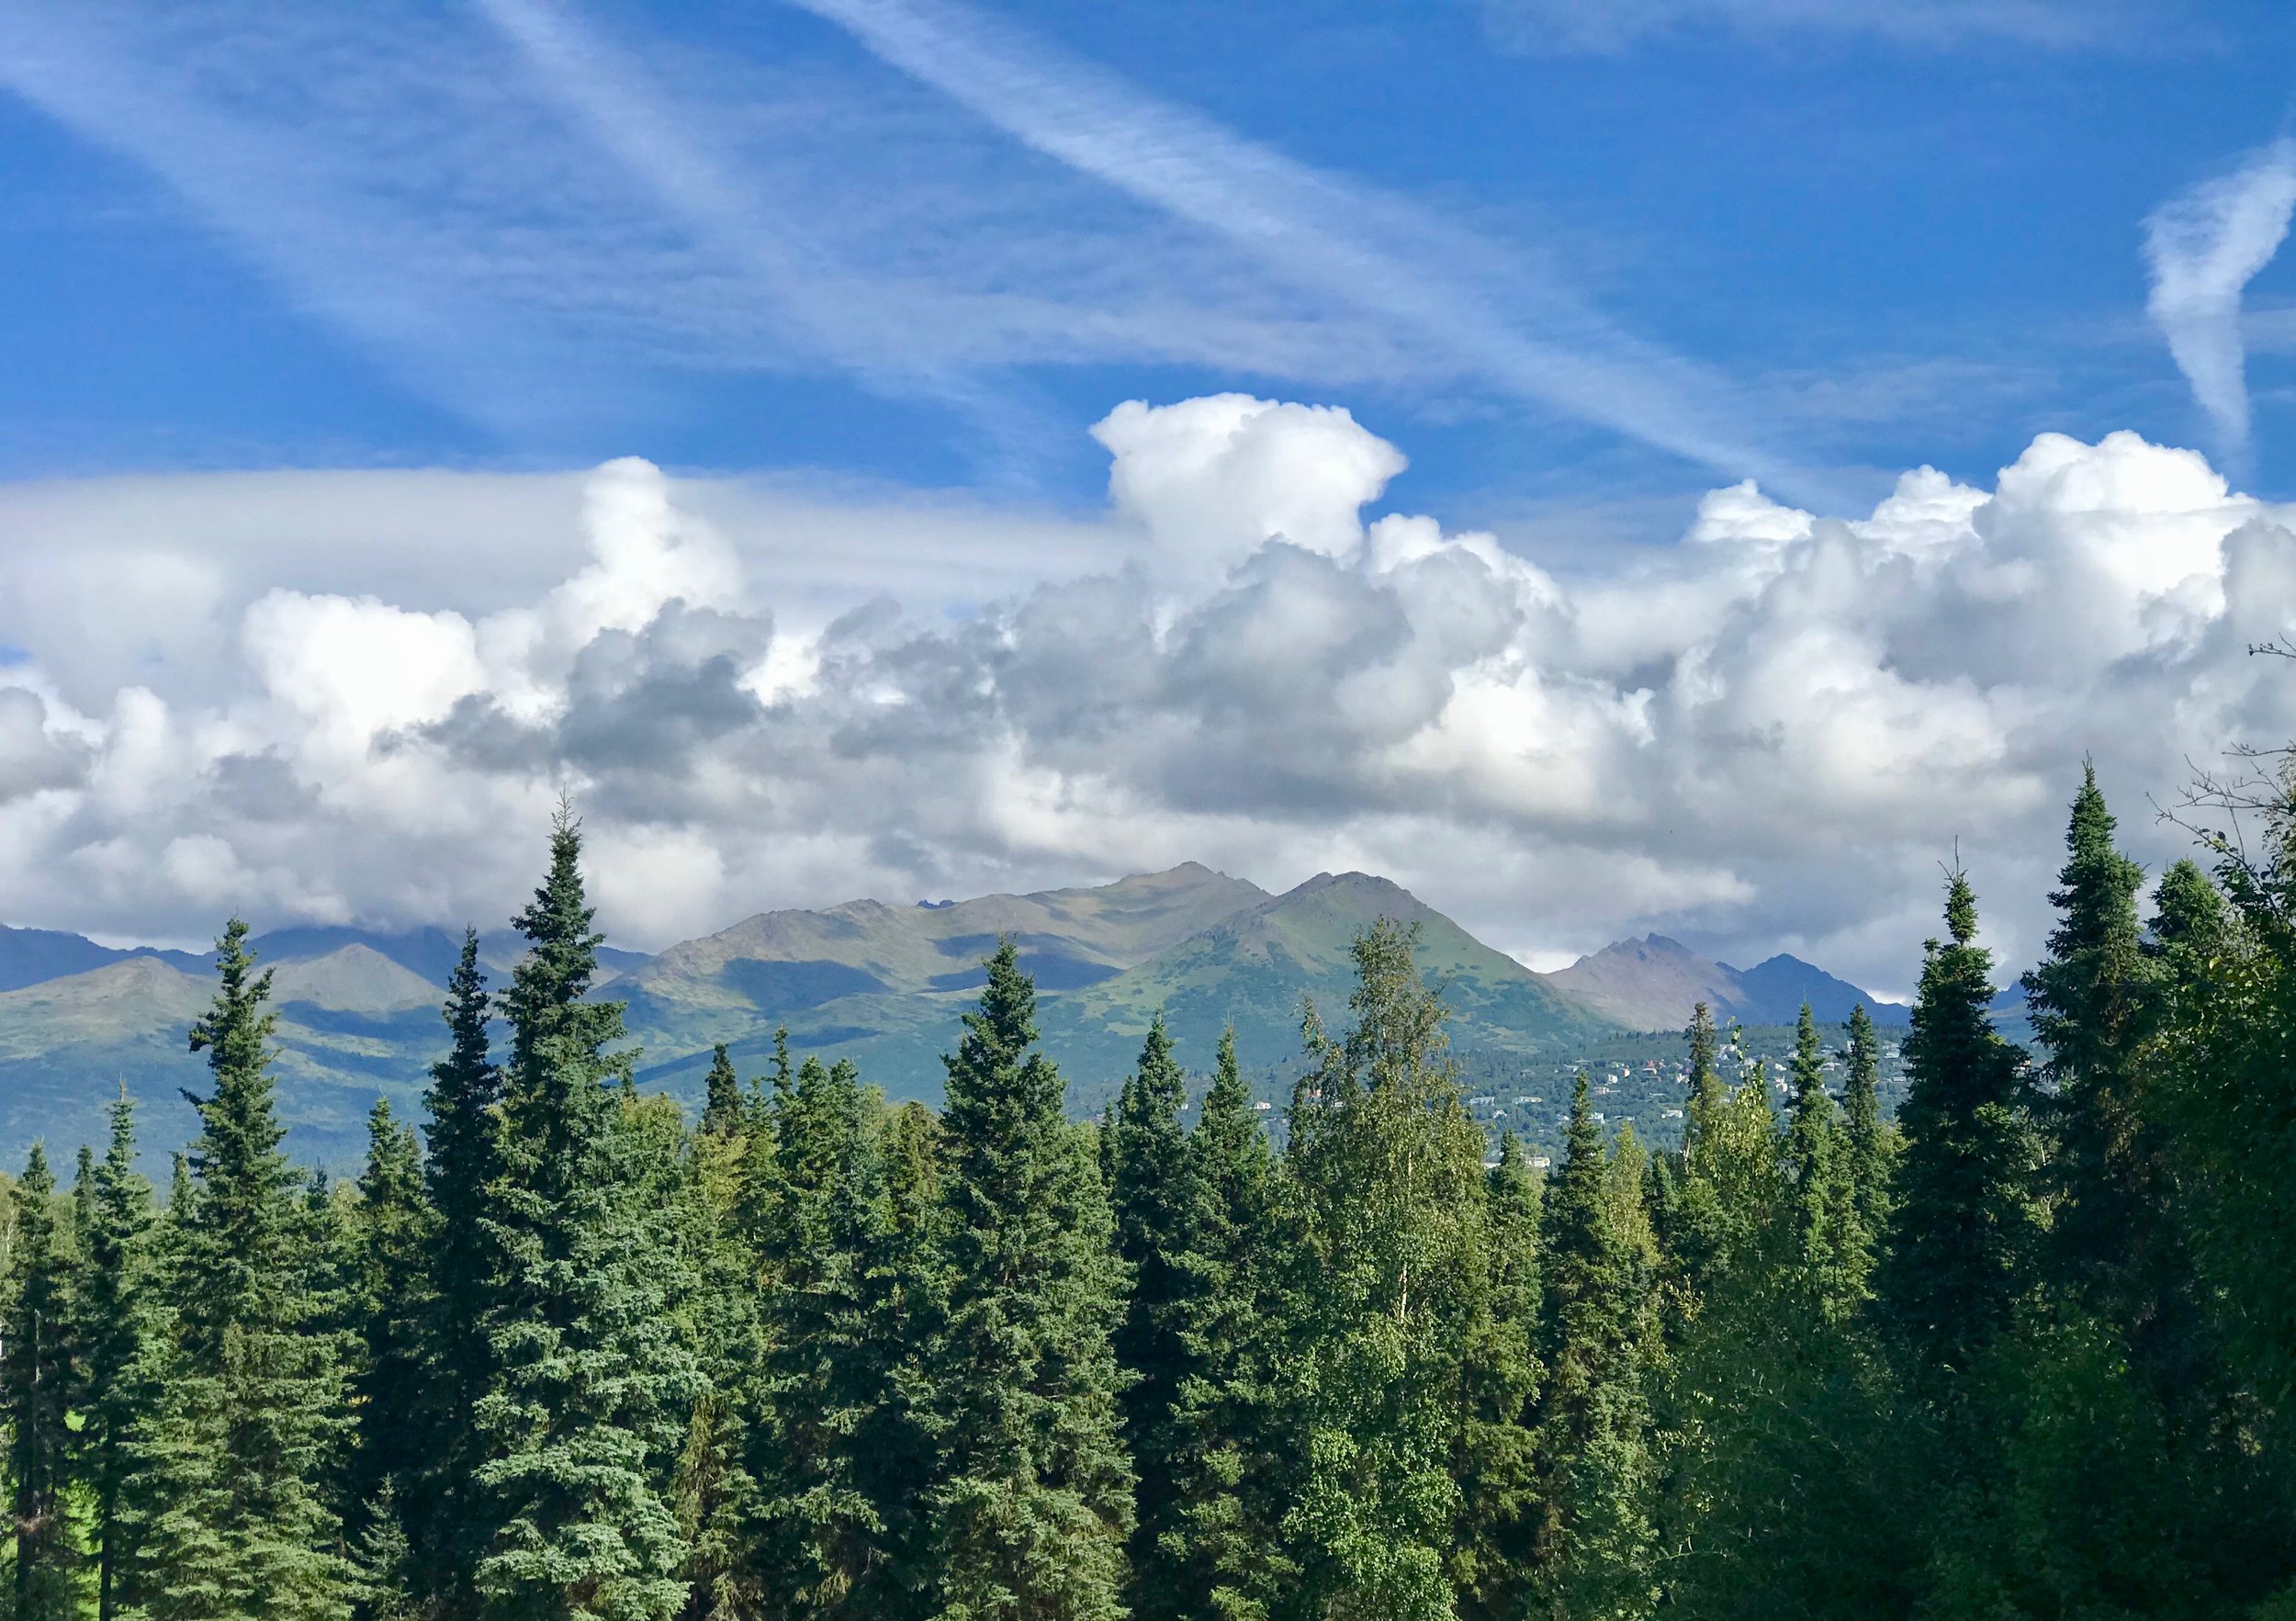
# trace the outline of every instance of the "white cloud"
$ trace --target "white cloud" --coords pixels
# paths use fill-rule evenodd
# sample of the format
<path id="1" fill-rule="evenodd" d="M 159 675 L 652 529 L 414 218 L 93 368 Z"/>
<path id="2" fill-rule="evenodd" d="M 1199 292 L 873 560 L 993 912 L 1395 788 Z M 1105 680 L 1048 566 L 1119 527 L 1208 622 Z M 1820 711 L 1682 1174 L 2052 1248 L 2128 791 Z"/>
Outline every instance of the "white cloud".
<path id="1" fill-rule="evenodd" d="M 2250 434 L 2240 305 L 2243 288 L 2278 253 L 2296 208 L 2296 139 L 2284 137 L 2244 160 L 2236 168 L 2165 203 L 2146 220 L 2145 256 L 2153 281 L 2148 308 L 2199 402 L 2234 455 L 2244 453 Z"/>
<path id="2" fill-rule="evenodd" d="M 0 865 L 17 920 L 183 940 L 210 932 L 219 908 L 402 923 L 505 917 L 530 884 L 550 802 L 570 785 L 591 823 L 608 926 L 652 945 L 766 907 L 1089 881 L 1192 857 L 1277 886 L 1350 864 L 1386 872 L 1507 951 L 1536 956 L 1657 927 L 1751 957 L 1790 948 L 1879 985 L 1903 987 L 1933 906 L 1937 860 L 1958 837 L 2010 960 L 2036 948 L 2065 801 L 2084 754 L 2095 755 L 2133 845 L 2155 865 L 2182 848 L 2141 810 L 2231 743 L 2296 736 L 2296 692 L 2283 666 L 2245 652 L 2296 618 L 2296 546 L 2288 512 L 2237 493 L 2201 456 L 2118 433 L 2095 445 L 2043 434 L 1986 490 L 1917 468 L 1866 519 L 1817 519 L 1741 485 L 1709 496 L 1678 544 L 1559 579 L 1491 539 L 1408 512 L 1361 522 L 1404 457 L 1344 412 L 1232 397 L 1119 409 L 1095 431 L 1112 452 L 1109 514 L 1091 523 L 944 501 L 837 504 L 610 462 L 585 482 L 348 474 L 205 480 L 0 490 L 0 519 L 38 517 L 0 567 L 0 636 L 30 651 L 0 689 Z M 119 556 L 95 543 L 131 511 L 178 514 L 118 540 L 204 588 L 176 625 L 134 623 L 91 647 L 56 605 L 84 602 Z M 523 538 L 522 556 L 459 575 L 429 561 L 467 551 L 471 512 Z M 355 557 L 328 541 L 355 529 L 371 541 Z"/>
<path id="3" fill-rule="evenodd" d="M 1109 492 L 1116 512 L 1142 523 L 1163 555 L 1182 568 L 1205 569 L 1213 580 L 1268 540 L 1279 538 L 1332 557 L 1349 558 L 1363 541 L 1360 512 L 1408 465 L 1395 447 L 1358 425 L 1346 409 L 1282 404 L 1231 392 L 1154 408 L 1141 400 L 1126 401 L 1091 429 L 1093 435 L 1113 456 Z"/>

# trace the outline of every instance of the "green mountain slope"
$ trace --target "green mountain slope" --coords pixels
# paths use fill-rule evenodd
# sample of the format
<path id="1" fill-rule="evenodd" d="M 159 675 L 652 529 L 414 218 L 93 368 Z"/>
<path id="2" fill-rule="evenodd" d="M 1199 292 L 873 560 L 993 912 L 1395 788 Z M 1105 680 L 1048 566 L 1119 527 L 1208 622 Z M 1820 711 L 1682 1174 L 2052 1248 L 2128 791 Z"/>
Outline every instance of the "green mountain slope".
<path id="1" fill-rule="evenodd" d="M 1441 986 L 1451 1011 L 1450 1040 L 1461 1053 L 1545 1054 L 1616 1028 L 1517 962 L 1479 940 L 1386 878 L 1351 872 L 1322 875 L 1213 926 L 1130 972 L 1047 1005 L 1042 1020 L 1048 1044 L 1060 1058 L 1075 1098 L 1087 1108 L 1116 1085 L 1134 1060 L 1154 1014 L 1163 1009 L 1184 1064 L 1208 1069 L 1221 1029 L 1232 1023 L 1243 1064 L 1255 1070 L 1287 1070 L 1299 1055 L 1301 1007 L 1311 997 L 1332 1030 L 1344 1029 L 1354 972 L 1349 947 L 1357 934 L 1383 915 L 1419 925 L 1418 962 L 1428 979 Z"/>
<path id="2" fill-rule="evenodd" d="M 644 1083 L 694 1096 L 714 1042 L 727 1042 L 746 1075 L 764 1070 L 779 1027 L 800 1052 L 850 1058 L 892 1097 L 939 1099 L 942 1053 L 951 1049 L 999 935 L 1016 934 L 1041 994 L 1041 1027 L 1081 1108 L 1097 1108 L 1125 1073 L 1156 1009 L 1166 1008 L 1187 1065 L 1208 1069 L 1221 1028 L 1233 1022 L 1244 1058 L 1272 1091 L 1298 1054 L 1300 1004 L 1311 996 L 1336 1028 L 1345 1021 L 1352 938 L 1382 914 L 1420 923 L 1422 962 L 1454 1007 L 1454 1041 L 1464 1054 L 1537 1056 L 1615 1027 L 1387 881 L 1359 873 L 1322 874 L 1281 896 L 1194 863 L 1105 885 L 906 907 L 862 900 L 819 912 L 771 911 L 647 958 L 623 952 L 598 994 L 625 1000 Z M 195 1118 L 179 1093 L 205 1088 L 205 1066 L 185 1038 L 213 989 L 200 962 L 139 954 L 0 994 L 0 1164 L 14 1163 L 36 1135 L 62 1155 L 100 1136 L 104 1106 L 123 1079 L 144 1105 L 143 1139 L 155 1168 L 191 1135 Z M 411 1112 L 446 1038 L 438 1010 L 457 937 L 433 929 L 387 935 L 343 929 L 293 929 L 263 939 L 275 977 L 281 1109 L 296 1155 L 340 1169 L 355 1163 L 375 1097 Z M 517 942 L 497 934 L 483 942 L 491 980 L 501 985 Z"/>
<path id="3" fill-rule="evenodd" d="M 831 1058 L 850 1057 L 893 1097 L 938 1098 L 941 1053 L 953 1043 L 962 1012 L 982 982 L 981 962 L 1006 932 L 1019 937 L 1023 962 L 1049 1001 L 1112 978 L 1267 896 L 1258 887 L 1193 862 L 1101 886 L 903 907 L 861 900 L 820 912 L 761 913 L 726 931 L 668 949 L 613 985 L 611 994 L 628 999 L 630 1029 L 647 1051 L 647 1080 L 677 1088 L 696 1079 L 714 1042 L 726 1041 L 747 1073 L 767 1062 L 776 1028 L 787 1026 L 794 1047 Z"/>

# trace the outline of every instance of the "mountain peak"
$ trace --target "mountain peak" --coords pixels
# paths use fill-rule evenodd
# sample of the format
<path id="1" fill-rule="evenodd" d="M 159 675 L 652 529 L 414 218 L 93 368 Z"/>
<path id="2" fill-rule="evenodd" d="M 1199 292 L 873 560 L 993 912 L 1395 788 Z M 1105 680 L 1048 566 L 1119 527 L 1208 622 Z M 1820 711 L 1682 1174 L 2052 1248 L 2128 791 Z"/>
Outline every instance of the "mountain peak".
<path id="1" fill-rule="evenodd" d="M 1750 970 L 1740 970 L 1705 956 L 1669 937 L 1649 933 L 1638 940 L 1619 940 L 1548 976 L 1550 983 L 1607 1016 L 1633 1028 L 1656 1030 L 1684 1028 L 1697 1002 L 1705 1002 L 1717 1022 L 1770 1025 L 1793 1023 L 1806 1002 L 1821 1023 L 1846 1021 L 1852 1006 L 1864 1005 L 1879 1024 L 1903 1024 L 1907 1011 L 1787 953 L 1777 953 Z"/>

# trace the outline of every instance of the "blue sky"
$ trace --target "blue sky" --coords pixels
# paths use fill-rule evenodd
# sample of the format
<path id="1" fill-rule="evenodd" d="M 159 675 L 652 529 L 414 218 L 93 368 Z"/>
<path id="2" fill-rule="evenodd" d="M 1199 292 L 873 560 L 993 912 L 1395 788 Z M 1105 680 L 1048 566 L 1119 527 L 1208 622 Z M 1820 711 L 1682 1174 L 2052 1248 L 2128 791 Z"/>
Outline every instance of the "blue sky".
<path id="1" fill-rule="evenodd" d="M 1503 948 L 1544 966 L 1650 929 L 1740 962 L 1788 949 L 1885 991 L 1909 988 L 1945 857 L 1971 862 L 2006 962 L 2038 949 L 2065 804 L 2088 756 L 2153 871 L 2189 846 L 2145 809 L 2237 746 L 2296 737 L 2296 686 L 2246 647 L 2296 626 L 2295 28 L 2267 0 L 779 0 L 646 7 L 558 0 L 280 6 L 264 0 L 0 0 L 0 920 L 182 942 L 236 907 L 263 922 L 457 923 L 508 915 L 561 790 L 585 806 L 608 928 L 650 947 L 772 906 L 1035 889 L 1199 860 L 1280 890 L 1324 869 L 1381 872 Z"/>
<path id="2" fill-rule="evenodd" d="M 1340 402 L 1412 451 L 1411 498 L 1471 514 L 1553 501 L 1688 495 L 1741 471 L 1791 485 L 1812 505 L 1856 506 L 1914 462 L 1981 478 L 2045 428 L 2206 444 L 2209 430 L 2146 316 L 2141 222 L 2154 208 L 2288 129 L 2296 36 L 2274 5 L 1803 5 L 1795 0 L 1658 0 L 1616 7 L 1605 39 L 1541 0 L 943 6 L 925 3 L 590 7 L 505 0 L 488 6 L 321 8 L 297 21 L 243 4 L 6 10 L 0 131 L 13 184 L 0 264 L 0 472 L 17 477 L 131 468 L 387 465 L 567 467 L 633 452 L 678 467 L 815 469 L 911 486 L 1019 489 L 1058 502 L 1095 500 L 1105 467 L 1081 430 L 1123 397 L 1170 400 L 1227 388 Z M 2258 490 L 2280 492 L 2296 475 L 2284 456 L 2296 273 L 2273 264 L 2248 286 Z M 1591 356 L 1612 422 L 1541 383 Z M 922 32 L 961 41 L 951 84 L 899 53 Z M 1153 194 L 1173 149 L 1204 161 L 1181 200 Z M 1517 360 L 1463 353 L 1517 338 L 1540 345 Z M 1092 151 L 1046 151 L 1046 118 Z"/>

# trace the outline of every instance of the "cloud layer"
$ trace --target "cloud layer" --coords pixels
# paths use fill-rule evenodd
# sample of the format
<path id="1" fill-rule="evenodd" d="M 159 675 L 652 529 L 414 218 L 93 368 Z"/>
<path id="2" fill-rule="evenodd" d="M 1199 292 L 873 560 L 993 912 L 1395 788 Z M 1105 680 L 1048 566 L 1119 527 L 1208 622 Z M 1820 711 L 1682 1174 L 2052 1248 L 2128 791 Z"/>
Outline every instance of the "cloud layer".
<path id="1" fill-rule="evenodd" d="M 1384 871 L 1503 947 L 1529 955 L 1589 950 L 1628 929 L 1665 928 L 1746 957 L 1787 948 L 1900 989 L 1934 914 L 1937 864 L 1958 838 L 2012 957 L 2034 947 L 2065 799 L 2091 752 L 2140 850 L 2155 861 L 2178 848 L 2144 808 L 2234 741 L 2296 734 L 2296 692 L 2283 665 L 2245 654 L 2296 617 L 2291 514 L 2234 493 L 2200 456 L 2117 433 L 2094 445 L 2043 434 L 1986 490 L 1917 468 L 1865 519 L 1818 520 L 1743 484 L 1710 493 L 1679 545 L 1570 576 L 1429 516 L 1373 512 L 1405 457 L 1344 411 L 1230 396 L 1116 409 L 1093 432 L 1111 455 L 1109 512 L 1091 522 L 924 504 L 851 506 L 669 478 L 641 460 L 610 462 L 581 481 L 352 473 L 1 490 L 0 630 L 25 656 L 0 674 L 0 869 L 17 921 L 182 939 L 238 906 L 268 920 L 450 921 L 503 917 L 531 879 L 549 803 L 568 786 L 588 816 L 607 921 L 653 945 L 767 907 L 1095 880 L 1193 857 L 1281 886 L 1325 867 Z M 514 558 L 456 573 L 439 557 Z"/>

